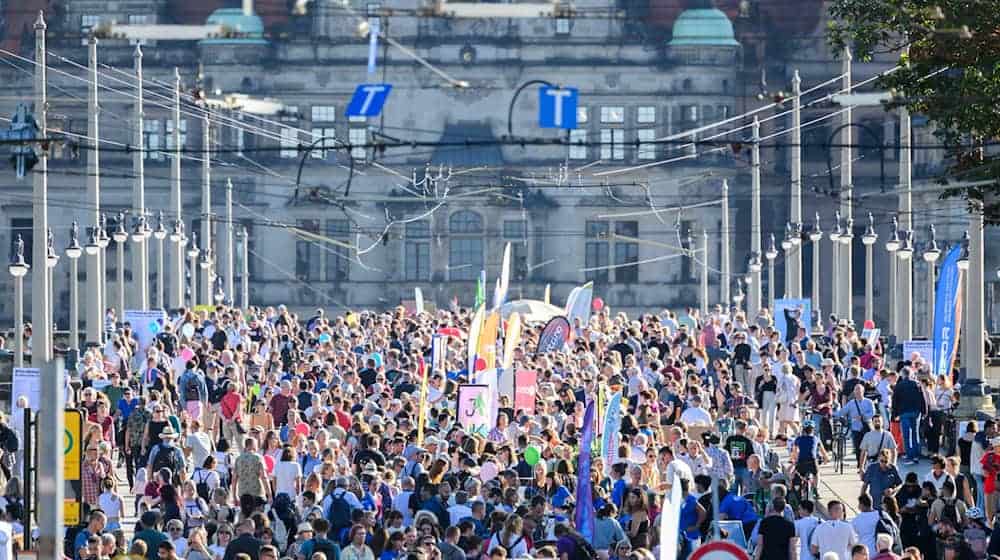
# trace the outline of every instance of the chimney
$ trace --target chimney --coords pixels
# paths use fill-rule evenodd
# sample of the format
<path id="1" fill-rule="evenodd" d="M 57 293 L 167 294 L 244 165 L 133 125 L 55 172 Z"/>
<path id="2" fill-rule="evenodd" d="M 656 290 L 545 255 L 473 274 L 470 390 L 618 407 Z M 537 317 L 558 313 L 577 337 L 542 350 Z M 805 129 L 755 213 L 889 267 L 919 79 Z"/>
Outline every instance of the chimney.
<path id="1" fill-rule="evenodd" d="M 243 14 L 246 16 L 250 16 L 254 14 L 253 0 L 242 0 L 242 4 Z"/>

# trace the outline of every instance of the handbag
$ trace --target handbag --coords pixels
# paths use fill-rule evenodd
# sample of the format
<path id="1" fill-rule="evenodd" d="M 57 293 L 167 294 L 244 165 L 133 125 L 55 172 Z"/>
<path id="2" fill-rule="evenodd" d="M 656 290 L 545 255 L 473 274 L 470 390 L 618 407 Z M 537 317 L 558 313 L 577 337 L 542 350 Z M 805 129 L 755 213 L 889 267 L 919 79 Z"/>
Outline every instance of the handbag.
<path id="1" fill-rule="evenodd" d="M 871 420 L 865 418 L 860 408 L 859 402 L 857 400 L 853 400 L 854 403 L 858 412 L 862 425 L 862 429 L 861 431 L 862 435 L 872 431 L 872 427 Z"/>

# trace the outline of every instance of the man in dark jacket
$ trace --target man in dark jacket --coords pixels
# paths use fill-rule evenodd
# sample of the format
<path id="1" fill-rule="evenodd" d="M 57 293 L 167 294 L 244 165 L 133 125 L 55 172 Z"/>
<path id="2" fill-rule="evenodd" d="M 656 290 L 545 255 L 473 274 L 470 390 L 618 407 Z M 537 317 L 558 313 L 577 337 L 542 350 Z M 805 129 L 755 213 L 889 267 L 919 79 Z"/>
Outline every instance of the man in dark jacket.
<path id="1" fill-rule="evenodd" d="M 255 522 L 251 519 L 245 519 L 236 527 L 240 535 L 232 540 L 226 548 L 223 560 L 235 560 L 237 554 L 242 553 L 248 554 L 252 560 L 259 560 L 261 546 L 262 542 L 254 536 L 255 530 Z"/>
<path id="2" fill-rule="evenodd" d="M 902 377 L 895 386 L 892 396 L 892 418 L 900 420 L 903 441 L 906 458 L 902 462 L 906 464 L 916 464 L 920 458 L 921 446 L 919 434 L 919 429 L 921 416 L 927 413 L 927 405 L 920 387 L 913 377 L 910 367 L 903 367 L 902 372 Z"/>

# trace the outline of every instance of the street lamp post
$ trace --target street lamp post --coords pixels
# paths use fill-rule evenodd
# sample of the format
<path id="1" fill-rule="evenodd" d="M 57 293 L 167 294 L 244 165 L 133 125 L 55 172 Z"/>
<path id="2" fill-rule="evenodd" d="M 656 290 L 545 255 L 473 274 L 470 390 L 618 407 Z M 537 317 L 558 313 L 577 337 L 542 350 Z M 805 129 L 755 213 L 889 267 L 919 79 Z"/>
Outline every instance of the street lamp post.
<path id="1" fill-rule="evenodd" d="M 241 230 L 242 257 L 241 292 L 242 296 L 241 301 L 244 308 L 250 308 L 249 291 L 249 268 L 248 233 L 245 226 Z"/>
<path id="2" fill-rule="evenodd" d="M 868 225 L 862 238 L 862 242 L 865 247 L 865 308 L 864 317 L 865 321 L 874 321 L 873 310 L 874 301 L 873 298 L 873 247 L 877 240 L 877 235 L 875 231 L 873 214 L 868 213 Z"/>
<path id="3" fill-rule="evenodd" d="M 15 239 L 8 269 L 14 280 L 14 319 L 15 323 L 14 334 L 14 367 L 20 368 L 24 366 L 24 336 L 23 279 L 30 269 L 24 257 L 24 241 L 19 233 Z"/>
<path id="4" fill-rule="evenodd" d="M 167 237 L 167 233 L 164 224 L 163 212 L 159 211 L 157 217 L 157 225 L 153 235 L 158 242 L 157 261 L 157 279 L 156 304 L 158 309 L 165 309 L 164 292 L 165 279 L 164 262 L 164 241 Z"/>
<path id="5" fill-rule="evenodd" d="M 752 300 L 751 294 L 755 293 L 760 294 L 761 288 L 761 272 L 762 268 L 761 253 L 754 251 L 749 255 L 747 267 L 747 272 L 744 279 L 748 292 L 744 294 L 746 298 L 747 311 L 748 319 L 750 319 L 751 311 L 755 316 L 759 309 L 760 303 L 758 298 L 758 306 L 757 310 L 751 310 Z"/>
<path id="6" fill-rule="evenodd" d="M 91 293 L 87 293 L 87 329 L 86 338 L 87 342 L 100 344 L 103 339 L 103 326 L 100 322 L 101 315 L 100 302 L 96 302 L 98 307 L 94 309 L 92 299 L 100 299 L 101 285 L 102 281 L 100 277 L 102 270 L 100 258 L 100 225 L 87 227 L 88 240 L 83 249 L 87 256 L 87 266 L 88 274 L 86 286 Z M 95 260 L 97 267 L 91 267 Z M 96 316 L 98 323 L 93 323 Z M 92 271 L 95 276 L 89 276 Z"/>
<path id="7" fill-rule="evenodd" d="M 886 250 L 889 254 L 889 280 L 888 284 L 890 287 L 888 300 L 889 310 L 889 327 L 894 336 L 897 331 L 896 303 L 897 295 L 895 294 L 896 286 L 896 253 L 901 247 L 897 218 L 893 215 L 890 236 L 885 245 Z"/>
<path id="8" fill-rule="evenodd" d="M 839 210 L 835 212 L 835 225 L 828 235 L 832 245 L 832 259 L 833 267 L 836 268 L 840 265 L 840 238 L 843 233 L 842 224 L 842 217 Z M 839 315 L 841 309 L 839 300 L 841 295 L 839 283 L 840 276 L 835 270 L 831 277 L 832 288 L 831 293 L 831 309 L 832 313 Z"/>
<path id="9" fill-rule="evenodd" d="M 848 273 L 842 276 L 842 282 L 840 286 L 842 293 L 840 302 L 845 312 L 843 318 L 850 322 L 853 316 L 853 288 L 851 268 L 853 233 L 854 222 L 853 218 L 849 215 L 846 220 L 846 226 L 839 238 L 841 244 L 842 257 L 844 261 L 840 266 L 848 268 Z"/>
<path id="10" fill-rule="evenodd" d="M 742 279 L 738 278 L 736 280 L 736 289 L 735 293 L 732 298 L 737 313 L 742 310 L 742 303 L 744 299 L 744 294 L 742 284 Z"/>
<path id="11" fill-rule="evenodd" d="M 48 299 L 50 303 L 48 308 L 50 315 L 49 331 L 48 335 L 49 341 L 54 340 L 54 335 L 56 330 L 55 309 L 55 300 L 54 296 L 55 292 L 54 283 L 55 268 L 59 260 L 59 256 L 55 249 L 54 236 L 51 226 L 47 231 L 47 244 L 46 249 L 47 257 L 46 261 L 47 267 L 46 271 L 48 275 L 48 286 L 49 292 Z"/>
<path id="12" fill-rule="evenodd" d="M 112 235 L 117 247 L 117 289 L 118 317 L 119 321 L 123 320 L 125 303 L 124 266 L 124 246 L 128 238 L 128 234 L 125 228 L 125 217 L 123 213 L 118 214 L 116 229 Z"/>
<path id="13" fill-rule="evenodd" d="M 83 254 L 83 250 L 80 245 L 78 237 L 79 233 L 78 223 L 73 221 L 70 231 L 70 241 L 65 251 L 66 255 L 70 260 L 70 348 L 79 350 L 79 334 L 78 327 L 79 323 L 78 308 L 79 301 L 78 296 L 78 260 Z"/>
<path id="14" fill-rule="evenodd" d="M 187 255 L 189 259 L 190 291 L 190 304 L 193 308 L 198 305 L 197 278 L 198 272 L 198 259 L 200 252 L 197 241 L 197 231 L 192 231 L 189 237 L 190 242 L 187 251 Z"/>
<path id="15" fill-rule="evenodd" d="M 702 262 L 701 273 L 701 286 L 702 312 L 705 317 L 708 317 L 709 305 L 709 286 L 708 253 L 708 231 L 703 229 L 701 258 Z"/>
<path id="16" fill-rule="evenodd" d="M 765 253 L 765 257 L 768 264 L 768 308 L 773 314 L 775 293 L 774 284 L 774 263 L 778 253 L 775 241 L 775 237 L 773 233 L 770 236 L 770 240 L 769 245 Z"/>
<path id="17" fill-rule="evenodd" d="M 899 292 L 897 317 L 898 327 L 897 338 L 900 342 L 912 339 L 912 299 L 909 295 L 912 287 L 912 257 L 914 253 L 913 230 L 906 230 L 902 236 L 900 248 L 897 252 L 897 279 L 902 286 L 898 287 Z"/>
<path id="18" fill-rule="evenodd" d="M 104 336 L 104 323 L 103 319 L 106 308 L 111 306 L 107 291 L 108 262 L 107 257 L 107 249 L 110 245 L 111 239 L 108 221 L 107 214 L 102 212 L 100 217 L 97 235 L 97 244 L 99 248 L 99 280 L 100 300 L 102 307 L 100 311 L 101 320 L 100 323 L 101 336 L 100 341 L 103 342 Z"/>
<path id="19" fill-rule="evenodd" d="M 930 340 L 933 336 L 935 305 L 935 284 L 936 262 L 940 257 L 941 253 L 936 242 L 936 232 L 935 227 L 932 223 L 929 227 L 930 238 L 926 249 L 923 254 L 923 259 L 927 264 L 928 277 L 927 284 L 927 300 L 928 304 L 927 313 L 927 326 L 926 335 Z"/>
<path id="20" fill-rule="evenodd" d="M 216 305 L 221 305 L 224 301 L 226 295 L 223 288 L 223 279 L 221 275 L 217 275 L 216 278 L 215 287 L 214 298 Z"/>
<path id="21" fill-rule="evenodd" d="M 819 213 L 817 212 L 815 216 L 815 225 L 809 236 L 812 246 L 813 253 L 812 256 L 812 303 L 814 318 L 813 324 L 822 329 L 822 315 L 820 303 L 820 243 L 823 238 L 823 234 L 821 226 Z"/>

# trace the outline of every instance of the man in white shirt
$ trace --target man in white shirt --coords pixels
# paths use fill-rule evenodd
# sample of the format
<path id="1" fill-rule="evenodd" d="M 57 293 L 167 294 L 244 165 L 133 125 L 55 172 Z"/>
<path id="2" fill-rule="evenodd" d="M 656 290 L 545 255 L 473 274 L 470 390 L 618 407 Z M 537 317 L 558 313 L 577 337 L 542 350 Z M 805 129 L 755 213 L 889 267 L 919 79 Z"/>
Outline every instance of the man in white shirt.
<path id="1" fill-rule="evenodd" d="M 665 446 L 660 449 L 658 461 L 660 467 L 664 474 L 660 487 L 660 489 L 670 493 L 675 476 L 682 480 L 687 480 L 689 484 L 693 484 L 693 474 L 688 464 L 681 460 L 675 458 L 673 450 L 669 446 Z"/>
<path id="2" fill-rule="evenodd" d="M 410 497 L 413 493 L 415 486 L 415 478 L 406 475 L 401 482 L 401 490 L 398 495 L 393 498 L 392 505 L 393 509 L 402 513 L 403 517 L 403 527 L 408 526 L 412 524 L 413 520 L 413 513 L 410 509 L 409 504 Z"/>
<path id="3" fill-rule="evenodd" d="M 872 509 L 872 498 L 866 494 L 862 494 L 858 500 L 859 509 L 860 511 L 854 519 L 851 524 L 861 544 L 865 545 L 870 551 L 877 551 L 876 542 L 877 527 L 881 517 L 881 513 Z"/>
<path id="4" fill-rule="evenodd" d="M 472 509 L 467 505 L 468 497 L 468 493 L 463 490 L 459 490 L 454 494 L 455 504 L 448 508 L 451 525 L 457 526 L 461 520 L 472 516 Z"/>
<path id="5" fill-rule="evenodd" d="M 693 426 L 697 425 L 704 426 L 712 426 L 713 422 L 711 414 L 702 407 L 702 397 L 696 394 L 691 401 L 691 406 L 684 411 L 679 419 L 687 426 Z"/>
<path id="6" fill-rule="evenodd" d="M 814 505 L 812 501 L 808 500 L 804 500 L 799 503 L 798 512 L 800 518 L 794 521 L 796 537 L 798 537 L 800 550 L 799 555 L 799 560 L 807 560 L 812 557 L 810 549 L 810 542 L 814 531 L 821 523 L 820 519 L 814 515 Z"/>
<path id="7" fill-rule="evenodd" d="M 858 536 L 853 527 L 844 520 L 844 507 L 841 502 L 834 500 L 828 503 L 828 511 L 830 519 L 820 524 L 813 532 L 810 544 L 814 556 L 820 557 L 830 552 L 836 553 L 840 559 L 851 559 L 851 550 L 854 545 L 859 544 Z"/>

